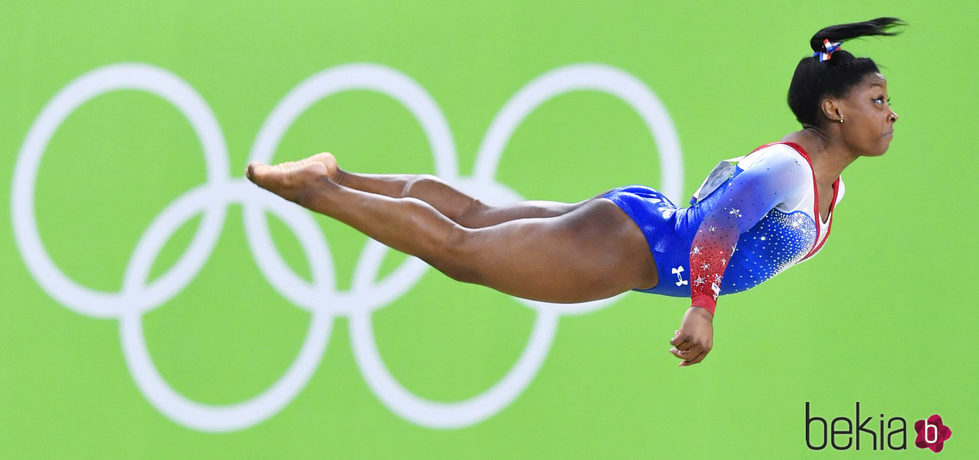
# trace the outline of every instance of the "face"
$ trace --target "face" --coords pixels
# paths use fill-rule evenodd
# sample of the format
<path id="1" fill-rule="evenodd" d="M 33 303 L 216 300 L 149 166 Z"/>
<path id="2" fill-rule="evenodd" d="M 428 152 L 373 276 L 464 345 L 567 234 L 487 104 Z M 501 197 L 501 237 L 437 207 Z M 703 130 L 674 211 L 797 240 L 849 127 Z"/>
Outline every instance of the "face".
<path id="1" fill-rule="evenodd" d="M 839 125 L 844 142 L 849 145 L 854 152 L 862 156 L 878 156 L 886 152 L 893 137 L 894 125 L 898 118 L 897 114 L 890 107 L 886 81 L 882 75 L 878 73 L 869 74 L 859 83 L 850 90 L 844 99 L 837 100 L 839 116 L 845 121 Z"/>

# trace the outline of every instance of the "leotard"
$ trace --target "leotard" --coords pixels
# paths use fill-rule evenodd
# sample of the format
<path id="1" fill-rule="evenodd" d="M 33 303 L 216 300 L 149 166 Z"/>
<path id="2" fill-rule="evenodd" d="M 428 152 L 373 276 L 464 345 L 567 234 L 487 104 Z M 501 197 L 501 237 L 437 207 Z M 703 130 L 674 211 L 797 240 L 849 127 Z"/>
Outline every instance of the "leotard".
<path id="1" fill-rule="evenodd" d="M 622 208 L 643 232 L 656 264 L 659 281 L 655 287 L 639 291 L 672 296 L 691 297 L 693 305 L 706 308 L 713 313 L 718 296 L 747 290 L 817 253 L 825 242 L 831 227 L 833 210 L 846 191 L 839 177 L 833 184 L 833 198 L 826 221 L 818 218 L 818 191 L 809 155 L 800 145 L 788 142 L 765 144 L 745 156 L 723 161 L 715 167 L 690 201 L 690 207 L 679 208 L 659 192 L 645 186 L 631 186 L 615 189 L 603 196 Z"/>

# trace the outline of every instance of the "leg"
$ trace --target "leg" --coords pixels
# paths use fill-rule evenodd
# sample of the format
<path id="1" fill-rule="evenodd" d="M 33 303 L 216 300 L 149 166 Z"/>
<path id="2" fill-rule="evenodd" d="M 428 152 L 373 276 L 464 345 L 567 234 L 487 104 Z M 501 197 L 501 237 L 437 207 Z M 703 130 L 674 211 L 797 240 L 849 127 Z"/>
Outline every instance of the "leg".
<path id="1" fill-rule="evenodd" d="M 566 203 L 539 201 L 524 202 L 498 206 L 490 206 L 475 198 L 458 191 L 437 177 L 430 175 L 387 175 L 354 173 L 342 170 L 336 164 L 335 158 L 330 153 L 321 153 L 322 158 L 328 165 L 330 179 L 340 185 L 362 191 L 394 198 L 415 198 L 427 203 L 451 220 L 467 228 L 481 228 L 516 219 L 540 217 L 553 217 L 565 214 L 579 208 L 583 203 Z"/>
<path id="2" fill-rule="evenodd" d="M 615 204 L 603 199 L 592 200 L 563 215 L 546 218 L 525 218 L 476 229 L 465 228 L 449 219 L 429 204 L 414 198 L 395 198 L 361 191 L 339 185 L 329 179 L 327 167 L 314 157 L 300 162 L 273 166 L 249 165 L 248 177 L 260 186 L 311 209 L 342 221 L 390 247 L 418 257 L 454 279 L 484 285 L 515 296 L 554 302 L 577 302 L 607 297 L 635 288 L 649 288 L 657 283 L 655 267 L 641 230 Z"/>
<path id="3" fill-rule="evenodd" d="M 544 201 L 527 201 L 511 204 L 491 206 L 452 187 L 437 177 L 430 175 L 375 175 L 354 173 L 338 170 L 338 184 L 355 189 L 396 198 L 416 198 L 429 204 L 451 220 L 465 227 L 472 228 L 481 228 L 516 219 L 560 216 L 578 208 L 585 203 L 567 203 Z"/>
<path id="4" fill-rule="evenodd" d="M 578 209 L 559 217 L 522 219 L 462 233 L 448 246 L 453 264 L 464 264 L 455 278 L 461 281 L 477 283 L 520 297 L 551 302 L 579 302 L 610 297 L 634 288 L 651 288 L 658 282 L 654 261 L 641 231 L 620 208 L 609 200 L 595 199 L 587 202 Z"/>

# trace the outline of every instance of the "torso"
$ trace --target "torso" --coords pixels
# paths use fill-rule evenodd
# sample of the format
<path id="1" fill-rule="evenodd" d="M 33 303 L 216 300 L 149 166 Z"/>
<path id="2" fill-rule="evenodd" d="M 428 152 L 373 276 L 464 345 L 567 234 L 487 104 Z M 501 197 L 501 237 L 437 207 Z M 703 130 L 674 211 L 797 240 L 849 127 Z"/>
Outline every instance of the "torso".
<path id="1" fill-rule="evenodd" d="M 823 187 L 813 181 L 814 173 L 805 151 L 787 144 L 769 144 L 738 160 L 734 173 L 750 168 L 765 156 L 775 155 L 796 165 L 790 169 L 795 187 L 789 197 L 770 211 L 754 226 L 740 235 L 734 253 L 724 274 L 720 292 L 723 295 L 750 289 L 787 268 L 802 261 L 818 252 L 829 233 L 834 199 L 842 199 L 843 189 L 842 181 L 837 182 L 839 190 L 834 190 L 833 184 Z M 647 291 L 666 295 L 689 296 L 691 286 L 682 282 L 695 283 L 695 279 L 682 277 L 692 274 L 689 264 L 692 241 L 706 213 L 716 205 L 734 176 L 726 176 L 725 169 L 719 164 L 705 182 L 705 186 L 717 170 L 724 181 L 715 189 L 700 187 L 705 194 L 691 201 L 692 207 L 673 210 L 672 203 L 657 212 L 670 216 L 675 224 L 675 233 L 668 244 L 655 239 L 650 241 L 659 270 L 660 285 Z"/>

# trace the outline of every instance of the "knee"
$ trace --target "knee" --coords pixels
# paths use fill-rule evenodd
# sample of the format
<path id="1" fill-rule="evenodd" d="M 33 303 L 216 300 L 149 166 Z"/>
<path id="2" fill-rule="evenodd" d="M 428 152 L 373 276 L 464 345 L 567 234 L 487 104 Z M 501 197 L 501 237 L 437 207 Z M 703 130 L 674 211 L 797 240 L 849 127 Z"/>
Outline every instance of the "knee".
<path id="1" fill-rule="evenodd" d="M 444 181 L 436 176 L 432 175 L 416 175 L 411 177 L 406 181 L 401 193 L 402 197 L 418 198 L 431 203 L 434 198 L 440 205 L 437 210 L 450 219 L 468 227 L 477 227 L 483 225 L 483 216 L 488 212 L 489 207 L 481 201 L 456 190 Z"/>
<path id="2" fill-rule="evenodd" d="M 419 175 L 413 176 L 405 182 L 405 184 L 402 190 L 402 197 L 414 197 L 413 193 L 417 194 L 418 190 L 427 186 L 438 185 L 444 184 L 442 180 L 433 175 L 423 174 L 425 175 Z"/>
<path id="3" fill-rule="evenodd" d="M 478 260 L 473 255 L 472 249 L 474 231 L 455 224 L 446 234 L 435 256 L 427 262 L 445 275 L 456 281 L 475 284 L 480 284 L 483 279 Z"/>

